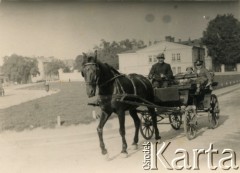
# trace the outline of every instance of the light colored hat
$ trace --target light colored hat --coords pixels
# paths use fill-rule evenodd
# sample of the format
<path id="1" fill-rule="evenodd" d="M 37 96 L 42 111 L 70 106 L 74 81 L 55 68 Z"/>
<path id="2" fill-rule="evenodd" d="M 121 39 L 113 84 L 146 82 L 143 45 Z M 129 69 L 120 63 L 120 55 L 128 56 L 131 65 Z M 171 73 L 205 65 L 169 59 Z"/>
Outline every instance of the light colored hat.
<path id="1" fill-rule="evenodd" d="M 193 71 L 193 68 L 192 67 L 188 67 L 187 66 L 186 71 L 191 70 Z"/>
<path id="2" fill-rule="evenodd" d="M 158 59 L 163 58 L 161 59 L 165 59 L 165 57 L 164 53 L 159 53 L 161 54 L 158 54 L 156 58 Z"/>
<path id="3" fill-rule="evenodd" d="M 203 64 L 203 61 L 199 60 L 198 59 L 195 63 L 196 66 L 199 66 Z"/>

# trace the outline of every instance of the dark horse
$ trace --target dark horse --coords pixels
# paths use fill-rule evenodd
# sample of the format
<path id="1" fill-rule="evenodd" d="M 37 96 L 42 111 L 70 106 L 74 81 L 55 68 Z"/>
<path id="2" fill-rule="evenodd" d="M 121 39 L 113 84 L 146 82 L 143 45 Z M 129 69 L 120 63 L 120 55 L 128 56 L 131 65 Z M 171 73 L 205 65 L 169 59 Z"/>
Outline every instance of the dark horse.
<path id="1" fill-rule="evenodd" d="M 106 122 L 113 112 L 118 115 L 120 127 L 119 131 L 122 138 L 122 153 L 127 155 L 127 143 L 125 137 L 125 111 L 128 110 L 130 114 L 134 121 L 135 127 L 135 134 L 133 143 L 137 148 L 139 130 L 140 126 L 140 120 L 137 114 L 136 110 L 137 106 L 130 105 L 119 101 L 117 96 L 127 94 L 134 94 L 148 101 L 153 102 L 154 94 L 152 86 L 149 80 L 143 76 L 136 74 L 131 74 L 127 75 L 121 74 L 116 70 L 112 67 L 107 64 L 101 63 L 97 58 L 97 53 L 95 50 L 95 55 L 89 56 L 84 53 L 83 52 L 82 75 L 85 79 L 87 94 L 89 98 L 95 96 L 97 86 L 99 90 L 99 95 L 98 100 L 101 110 L 100 121 L 97 130 L 99 137 L 101 150 L 103 155 L 108 154 L 103 140 L 103 128 Z M 155 132 L 155 138 L 156 140 L 160 139 L 158 128 L 157 129 L 156 114 L 154 108 L 148 108 L 150 115 L 151 115 Z"/>

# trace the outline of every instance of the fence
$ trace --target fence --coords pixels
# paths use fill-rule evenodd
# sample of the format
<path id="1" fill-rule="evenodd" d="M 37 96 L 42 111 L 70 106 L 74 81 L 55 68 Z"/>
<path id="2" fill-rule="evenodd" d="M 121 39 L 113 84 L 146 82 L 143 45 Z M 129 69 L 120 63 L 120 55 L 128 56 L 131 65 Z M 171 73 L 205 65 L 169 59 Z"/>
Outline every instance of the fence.
<path id="1" fill-rule="evenodd" d="M 216 86 L 216 90 L 217 89 L 233 85 L 239 83 L 240 83 L 240 73 L 238 72 L 227 72 L 223 73 L 215 73 L 214 80 L 214 81 L 218 82 L 218 86 Z"/>

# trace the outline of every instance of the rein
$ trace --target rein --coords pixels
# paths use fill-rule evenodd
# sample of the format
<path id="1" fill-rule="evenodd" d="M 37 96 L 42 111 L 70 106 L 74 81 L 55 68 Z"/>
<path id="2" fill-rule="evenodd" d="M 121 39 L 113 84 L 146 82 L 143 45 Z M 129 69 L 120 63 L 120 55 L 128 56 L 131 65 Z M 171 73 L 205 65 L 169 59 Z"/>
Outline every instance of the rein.
<path id="1" fill-rule="evenodd" d="M 131 82 L 133 86 L 134 90 L 134 95 L 136 95 L 136 87 L 134 82 L 132 78 L 131 80 L 131 77 L 129 77 L 124 74 L 118 74 L 114 73 L 116 72 L 116 70 L 106 64 L 110 69 L 110 70 L 113 75 L 114 76 L 110 79 L 101 84 L 99 84 L 99 76 L 96 80 L 94 84 L 94 82 L 84 82 L 88 85 L 96 85 L 97 83 L 98 87 L 102 87 L 115 80 L 116 80 L 116 81 L 118 84 L 120 88 L 123 92 L 124 93 L 125 93 L 124 89 L 120 81 L 115 79 L 118 79 L 119 77 L 123 77 L 123 76 L 129 79 Z M 99 69 L 99 67 L 97 63 L 91 62 L 89 63 L 87 63 L 83 66 L 94 65 L 95 65 L 98 71 Z"/>
<path id="2" fill-rule="evenodd" d="M 122 76 L 126 76 L 124 74 L 120 74 L 116 76 L 115 76 L 107 81 L 100 85 L 98 86 L 101 87 L 116 79 L 117 78 L 121 77 Z"/>

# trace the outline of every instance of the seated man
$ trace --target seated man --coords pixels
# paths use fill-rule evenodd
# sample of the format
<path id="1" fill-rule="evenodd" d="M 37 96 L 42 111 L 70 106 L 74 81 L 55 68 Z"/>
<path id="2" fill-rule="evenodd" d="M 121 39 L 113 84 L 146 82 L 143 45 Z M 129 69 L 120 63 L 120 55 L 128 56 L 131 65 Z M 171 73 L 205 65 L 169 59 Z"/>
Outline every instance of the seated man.
<path id="1" fill-rule="evenodd" d="M 159 87 L 163 88 L 168 86 L 170 80 L 172 80 L 173 76 L 173 72 L 172 72 L 170 64 L 168 64 L 164 62 L 165 58 L 164 54 L 162 53 L 158 55 L 157 56 L 158 62 L 152 66 L 152 67 L 148 76 L 150 80 L 151 79 L 152 79 L 152 83 L 154 88 Z"/>
<path id="2" fill-rule="evenodd" d="M 212 89 L 211 86 L 212 80 L 212 76 L 208 70 L 204 67 L 203 66 L 203 62 L 199 60 L 195 62 L 195 66 L 196 68 L 194 72 L 197 74 L 196 84 L 197 86 L 196 94 L 199 94 L 201 87 L 206 86 L 204 87 L 209 86 L 211 90 Z"/>

